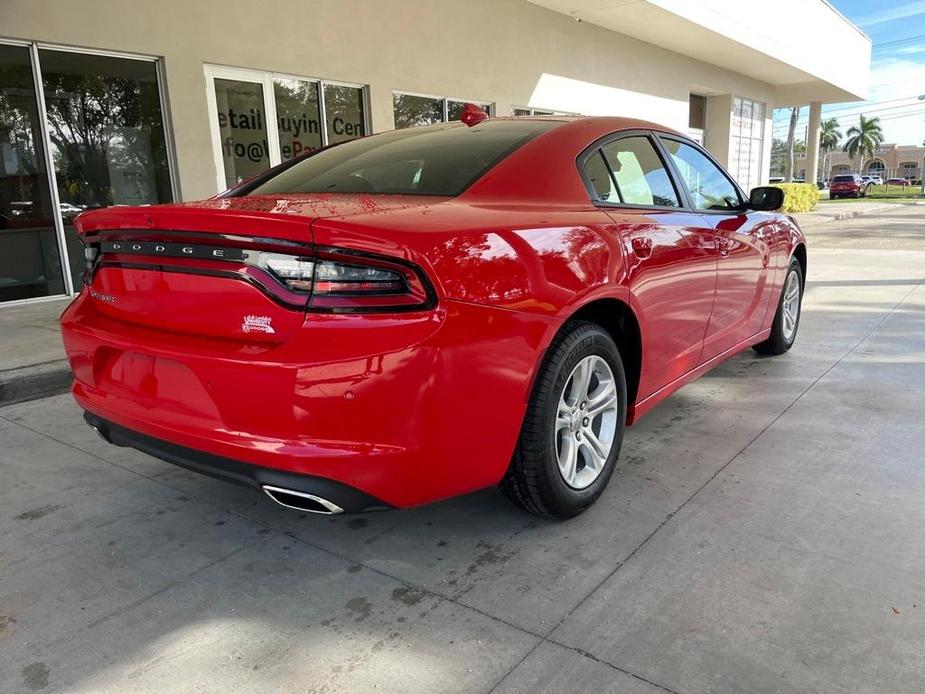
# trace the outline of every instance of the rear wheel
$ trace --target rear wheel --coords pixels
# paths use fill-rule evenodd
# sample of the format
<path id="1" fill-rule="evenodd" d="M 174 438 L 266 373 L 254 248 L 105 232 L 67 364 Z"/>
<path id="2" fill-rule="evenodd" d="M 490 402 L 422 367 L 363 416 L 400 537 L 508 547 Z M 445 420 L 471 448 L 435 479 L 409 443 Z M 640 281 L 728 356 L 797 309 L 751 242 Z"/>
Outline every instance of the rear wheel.
<path id="1" fill-rule="evenodd" d="M 552 343 L 538 373 L 513 459 L 501 486 L 505 494 L 518 506 L 533 513 L 555 518 L 568 518 L 583 512 L 599 497 L 612 475 L 622 442 L 626 412 L 626 382 L 620 353 L 610 335 L 596 324 L 583 321 L 570 321 Z"/>
<path id="2" fill-rule="evenodd" d="M 782 354 L 790 349 L 795 341 L 800 322 L 803 284 L 802 268 L 797 258 L 792 258 L 785 279 L 769 338 L 752 348 L 761 354 L 776 355 Z"/>

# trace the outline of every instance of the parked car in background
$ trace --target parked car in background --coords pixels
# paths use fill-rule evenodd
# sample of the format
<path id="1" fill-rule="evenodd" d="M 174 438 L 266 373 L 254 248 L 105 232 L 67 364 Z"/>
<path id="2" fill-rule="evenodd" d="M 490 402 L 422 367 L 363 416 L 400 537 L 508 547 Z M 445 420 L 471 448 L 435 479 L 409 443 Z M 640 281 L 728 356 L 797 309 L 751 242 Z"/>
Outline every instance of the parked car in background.
<path id="1" fill-rule="evenodd" d="M 514 504 L 539 515 L 562 518 L 580 514 L 600 496 L 614 471 L 625 427 L 686 383 L 750 346 L 762 354 L 783 354 L 796 340 L 806 268 L 806 242 L 793 218 L 776 212 L 784 201 L 780 188 L 758 187 L 748 196 L 707 152 L 689 138 L 651 123 L 620 118 L 498 118 L 467 107 L 467 123 L 454 122 L 371 135 L 292 159 L 210 200 L 145 207 L 115 207 L 83 213 L 76 222 L 87 260 L 84 288 L 61 317 L 64 344 L 75 378 L 72 391 L 87 420 L 106 439 L 209 474 L 252 485 L 283 506 L 325 514 L 413 506 L 499 484 Z"/>
<path id="2" fill-rule="evenodd" d="M 866 175 L 862 177 L 865 182 L 870 185 L 883 185 L 883 180 L 881 176 L 877 175 Z"/>
<path id="3" fill-rule="evenodd" d="M 911 185 L 910 181 L 906 179 L 902 178 L 890 178 L 885 181 L 885 185 L 903 186 L 903 187 Z"/>
<path id="4" fill-rule="evenodd" d="M 867 194 L 867 183 L 857 174 L 842 174 L 832 177 L 830 184 L 830 199 L 835 199 L 849 197 L 861 198 Z"/>

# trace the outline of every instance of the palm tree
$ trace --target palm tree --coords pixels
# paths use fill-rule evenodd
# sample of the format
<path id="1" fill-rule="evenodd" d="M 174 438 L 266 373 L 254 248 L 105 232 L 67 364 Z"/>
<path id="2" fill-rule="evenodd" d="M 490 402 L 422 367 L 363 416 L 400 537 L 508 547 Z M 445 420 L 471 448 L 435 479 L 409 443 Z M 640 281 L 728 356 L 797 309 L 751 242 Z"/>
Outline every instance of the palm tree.
<path id="1" fill-rule="evenodd" d="M 853 126 L 846 131 L 848 138 L 843 148 L 852 159 L 859 156 L 859 171 L 863 172 L 863 165 L 866 159 L 874 156 L 879 145 L 883 142 L 884 138 L 878 117 L 870 118 L 860 115 L 858 126 Z"/>
<path id="2" fill-rule="evenodd" d="M 837 118 L 829 118 L 822 122 L 820 130 L 820 148 L 823 154 L 822 171 L 822 178 L 828 181 L 828 158 L 829 152 L 837 148 L 842 137 L 842 133 L 839 129 L 839 124 Z"/>
<path id="3" fill-rule="evenodd" d="M 796 128 L 800 112 L 800 107 L 792 107 L 791 112 L 786 145 L 787 149 L 787 156 L 785 178 L 785 182 L 792 182 L 793 178 L 794 163 L 795 157 L 794 149 Z"/>

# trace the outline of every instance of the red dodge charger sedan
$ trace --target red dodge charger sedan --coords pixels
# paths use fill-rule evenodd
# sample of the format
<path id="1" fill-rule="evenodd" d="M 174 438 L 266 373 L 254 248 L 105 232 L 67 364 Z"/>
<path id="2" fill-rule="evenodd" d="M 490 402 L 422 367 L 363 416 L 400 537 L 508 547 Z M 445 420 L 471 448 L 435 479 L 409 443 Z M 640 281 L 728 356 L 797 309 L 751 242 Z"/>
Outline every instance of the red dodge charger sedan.
<path id="1" fill-rule="evenodd" d="M 409 129 L 342 143 L 285 163 L 210 200 L 150 207 L 116 207 L 84 213 L 76 221 L 87 259 L 84 289 L 61 317 L 63 337 L 74 374 L 73 393 L 87 420 L 109 443 L 138 449 L 187 468 L 257 487 L 281 505 L 325 514 L 413 506 L 498 484 L 516 505 L 539 514 L 560 518 L 578 515 L 599 497 L 614 471 L 625 427 L 681 386 L 749 346 L 766 355 L 788 351 L 797 334 L 807 261 L 803 236 L 793 219 L 777 213 L 783 194 L 776 188 L 757 188 L 747 196 L 706 151 L 685 137 L 655 124 L 620 118 L 486 119 L 467 110 L 466 121 Z"/>

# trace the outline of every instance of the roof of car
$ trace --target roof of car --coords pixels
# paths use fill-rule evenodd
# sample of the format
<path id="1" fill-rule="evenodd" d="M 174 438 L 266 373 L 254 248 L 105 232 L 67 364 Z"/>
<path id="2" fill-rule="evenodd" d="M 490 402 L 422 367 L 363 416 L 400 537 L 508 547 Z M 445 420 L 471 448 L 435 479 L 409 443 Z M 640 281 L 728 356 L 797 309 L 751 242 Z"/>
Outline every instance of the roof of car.
<path id="1" fill-rule="evenodd" d="M 567 124 L 590 129 L 597 129 L 603 133 L 624 130 L 632 130 L 637 129 L 654 130 L 684 136 L 683 134 L 669 127 L 649 121 L 627 117 L 615 116 L 552 115 L 538 115 L 536 116 L 505 116 L 491 117 L 490 120 L 497 121 L 539 120 L 546 121 L 557 121 Z"/>

